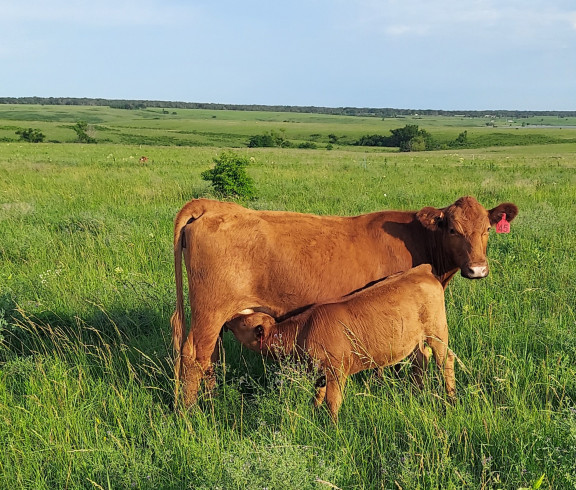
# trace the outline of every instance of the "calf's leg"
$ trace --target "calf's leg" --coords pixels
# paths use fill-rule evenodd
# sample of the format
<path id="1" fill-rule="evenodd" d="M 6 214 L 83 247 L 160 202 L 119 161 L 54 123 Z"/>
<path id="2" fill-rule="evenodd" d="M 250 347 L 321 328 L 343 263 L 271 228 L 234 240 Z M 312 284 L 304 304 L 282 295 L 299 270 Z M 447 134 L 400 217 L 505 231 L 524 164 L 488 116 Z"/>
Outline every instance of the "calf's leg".
<path id="1" fill-rule="evenodd" d="M 422 389 L 423 383 L 422 379 L 423 377 L 423 373 L 427 370 L 430 357 L 430 352 L 427 346 L 426 346 L 422 340 L 411 355 L 410 358 L 412 362 L 412 368 L 411 372 L 412 378 L 417 386 Z"/>
<path id="2" fill-rule="evenodd" d="M 324 374 L 317 380 L 315 385 L 316 391 L 314 401 L 314 406 L 319 407 L 323 402 L 325 398 L 326 394 L 326 378 Z"/>
<path id="3" fill-rule="evenodd" d="M 339 376 L 335 373 L 326 374 L 326 402 L 330 411 L 333 421 L 337 423 L 339 409 L 342 403 L 343 395 L 346 379 L 346 375 L 343 374 Z"/>
<path id="4" fill-rule="evenodd" d="M 455 357 L 452 351 L 448 347 L 448 336 L 446 330 L 446 334 L 439 337 L 430 337 L 426 340 L 433 352 L 437 366 L 442 370 L 444 378 L 446 392 L 451 398 L 455 397 L 455 382 L 454 365 Z"/>

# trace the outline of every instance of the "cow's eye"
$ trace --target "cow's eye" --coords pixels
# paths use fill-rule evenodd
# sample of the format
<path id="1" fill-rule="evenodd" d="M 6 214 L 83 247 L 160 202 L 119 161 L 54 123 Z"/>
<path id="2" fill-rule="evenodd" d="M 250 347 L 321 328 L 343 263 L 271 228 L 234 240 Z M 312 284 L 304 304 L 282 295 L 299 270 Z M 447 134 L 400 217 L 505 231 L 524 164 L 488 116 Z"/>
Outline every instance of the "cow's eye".
<path id="1" fill-rule="evenodd" d="M 450 234 L 452 235 L 456 235 L 456 232 L 454 228 L 450 228 L 449 231 Z"/>

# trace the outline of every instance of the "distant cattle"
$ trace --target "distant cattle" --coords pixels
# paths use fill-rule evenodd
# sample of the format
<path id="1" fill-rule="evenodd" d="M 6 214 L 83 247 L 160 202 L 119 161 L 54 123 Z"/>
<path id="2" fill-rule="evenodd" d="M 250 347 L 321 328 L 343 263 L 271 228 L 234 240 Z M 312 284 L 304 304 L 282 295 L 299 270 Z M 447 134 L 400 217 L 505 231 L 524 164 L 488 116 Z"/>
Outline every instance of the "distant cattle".
<path id="1" fill-rule="evenodd" d="M 139 160 L 140 163 L 146 163 L 148 160 L 149 159 L 145 156 L 141 156 Z"/>
<path id="2" fill-rule="evenodd" d="M 344 386 L 348 376 L 366 369 L 396 364 L 413 353 L 420 358 L 417 365 L 420 369 L 428 363 L 428 353 L 425 342 L 431 347 L 437 365 L 443 370 L 447 393 L 451 396 L 455 394 L 454 355 L 448 348 L 448 332 L 444 301 L 444 289 L 432 273 L 430 264 L 424 264 L 405 272 L 400 273 L 337 301 L 315 305 L 303 312 L 278 323 L 268 314 L 246 310 L 226 324 L 240 342 L 250 349 L 277 359 L 292 355 L 307 362 L 310 368 L 315 367 L 324 379 L 317 389 L 315 404 L 320 405 L 325 398 L 332 416 L 335 420 L 342 401 Z"/>
<path id="3" fill-rule="evenodd" d="M 184 406 L 195 403 L 201 381 L 206 378 L 209 388 L 213 385 L 212 364 L 217 357 L 217 343 L 222 325 L 246 308 L 259 308 L 277 317 L 311 304 L 337 298 L 386 276 L 422 264 L 431 264 L 435 274 L 444 288 L 459 269 L 463 276 L 472 279 L 485 277 L 488 273 L 486 254 L 488 231 L 505 214 L 510 222 L 519 211 L 513 203 L 503 203 L 488 211 L 472 197 L 463 197 L 445 208 L 425 207 L 418 211 L 382 211 L 351 217 L 322 216 L 289 212 L 250 210 L 233 203 L 202 199 L 192 200 L 183 207 L 175 218 L 174 245 L 176 292 L 176 308 L 171 320 L 175 362 L 176 398 L 181 383 Z M 183 254 L 187 273 L 192 324 L 187 335 L 185 329 L 182 263 Z"/>

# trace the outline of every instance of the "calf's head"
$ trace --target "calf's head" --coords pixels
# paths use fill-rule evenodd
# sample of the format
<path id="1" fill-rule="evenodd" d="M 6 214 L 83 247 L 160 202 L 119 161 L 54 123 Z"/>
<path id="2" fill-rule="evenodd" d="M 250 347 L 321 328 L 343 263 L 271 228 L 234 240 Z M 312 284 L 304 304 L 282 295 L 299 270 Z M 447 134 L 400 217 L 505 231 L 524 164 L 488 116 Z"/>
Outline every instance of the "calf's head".
<path id="1" fill-rule="evenodd" d="M 445 208 L 439 209 L 431 207 L 425 207 L 416 214 L 417 218 L 424 227 L 441 235 L 441 250 L 435 252 L 442 255 L 441 259 L 449 266 L 460 267 L 462 276 L 471 279 L 485 278 L 489 272 L 486 254 L 489 232 L 490 228 L 496 225 L 505 213 L 507 222 L 512 221 L 518 213 L 518 207 L 512 203 L 503 203 L 487 211 L 474 197 L 461 197 L 453 204 Z"/>
<path id="2" fill-rule="evenodd" d="M 239 315 L 226 323 L 226 325 L 233 333 L 239 342 L 249 349 L 259 352 L 263 349 L 263 342 L 270 330 L 276 323 L 274 318 L 267 314 L 259 312 L 253 312 L 253 310 L 243 310 Z"/>

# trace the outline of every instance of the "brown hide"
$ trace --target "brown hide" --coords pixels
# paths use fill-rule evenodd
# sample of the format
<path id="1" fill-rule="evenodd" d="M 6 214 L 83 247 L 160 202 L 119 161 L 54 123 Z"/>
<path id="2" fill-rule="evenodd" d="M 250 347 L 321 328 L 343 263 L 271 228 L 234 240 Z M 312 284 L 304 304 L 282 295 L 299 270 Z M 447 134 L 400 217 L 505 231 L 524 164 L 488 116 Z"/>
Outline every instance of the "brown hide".
<path id="1" fill-rule="evenodd" d="M 423 342 L 427 342 L 432 349 L 436 360 L 445 370 L 447 392 L 452 396 L 455 388 L 453 369 L 453 355 L 448 350 L 448 331 L 445 312 L 443 288 L 431 271 L 430 265 L 425 264 L 396 275 L 339 301 L 315 305 L 305 312 L 276 324 L 273 318 L 263 313 L 241 315 L 227 323 L 237 339 L 250 349 L 279 358 L 289 354 L 296 354 L 307 359 L 316 366 L 326 375 L 326 396 L 332 415 L 336 417 L 341 400 L 341 388 L 348 376 L 365 369 L 396 364 L 417 350 L 424 354 Z"/>
<path id="2" fill-rule="evenodd" d="M 460 267 L 464 276 L 471 278 L 484 277 L 488 272 L 485 254 L 488 228 L 499 213 L 506 212 L 509 222 L 516 216 L 517 207 L 507 202 L 488 212 L 472 197 L 464 197 L 445 209 L 425 208 L 418 212 L 383 211 L 352 217 L 320 216 L 300 213 L 250 210 L 236 204 L 202 199 L 189 201 L 175 218 L 174 247 L 177 302 L 172 322 L 176 381 L 182 380 L 185 406 L 195 402 L 200 381 L 210 373 L 211 360 L 222 325 L 245 308 L 261 307 L 278 316 L 310 304 L 337 298 L 378 279 L 423 263 L 430 263 L 444 287 Z M 182 254 L 186 265 L 192 318 L 189 335 L 185 334 L 182 274 Z"/>

